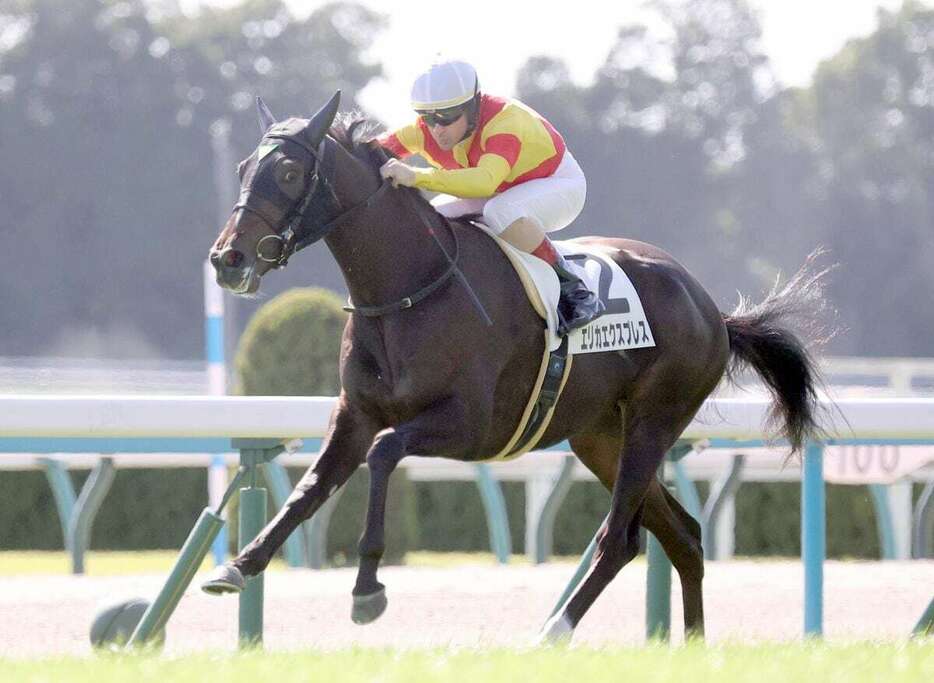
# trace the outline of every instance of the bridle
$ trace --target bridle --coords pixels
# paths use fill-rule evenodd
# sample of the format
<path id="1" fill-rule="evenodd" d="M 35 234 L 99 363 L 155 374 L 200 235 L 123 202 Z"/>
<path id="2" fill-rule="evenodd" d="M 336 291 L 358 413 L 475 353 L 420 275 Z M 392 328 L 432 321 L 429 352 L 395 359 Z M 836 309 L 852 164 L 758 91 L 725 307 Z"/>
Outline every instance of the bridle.
<path id="1" fill-rule="evenodd" d="M 284 268 L 292 255 L 323 238 L 339 226 L 350 221 L 358 212 L 370 207 L 390 184 L 385 181 L 362 202 L 346 209 L 340 201 L 328 177 L 328 172 L 333 164 L 334 151 L 326 135 L 315 150 L 298 136 L 272 131 L 264 135 L 264 140 L 279 140 L 293 143 L 304 149 L 315 161 L 306 173 L 305 185 L 308 189 L 302 198 L 277 222 L 272 221 L 258 209 L 249 205 L 248 200 L 239 202 L 233 208 L 233 212 L 240 210 L 257 215 L 270 229 L 272 234 L 266 235 L 259 239 L 256 246 L 256 259 L 272 264 L 273 269 Z M 319 185 L 323 185 L 327 192 L 328 200 L 336 210 L 334 218 L 314 228 L 303 230 L 307 212 L 318 192 Z M 274 257 L 265 256 L 262 245 L 269 240 L 279 243 L 278 255 Z"/>
<path id="2" fill-rule="evenodd" d="M 324 136 L 316 149 L 294 134 L 288 134 L 272 129 L 264 135 L 264 140 L 278 140 L 291 142 L 302 148 L 314 159 L 314 163 L 306 175 L 305 185 L 308 189 L 303 198 L 277 222 L 271 220 L 256 208 L 249 205 L 248 200 L 239 202 L 233 207 L 233 212 L 240 210 L 257 215 L 273 232 L 260 238 L 256 246 L 256 259 L 272 264 L 273 269 L 284 268 L 292 255 L 323 238 L 340 226 L 349 222 L 361 212 L 370 208 L 393 185 L 384 179 L 378 188 L 360 203 L 348 208 L 341 203 L 328 177 L 333 165 L 335 143 Z M 448 261 L 450 265 L 437 279 L 413 294 L 390 304 L 379 306 L 345 306 L 344 310 L 370 317 L 375 317 L 410 308 L 433 293 L 455 275 L 459 276 L 488 324 L 492 323 L 458 267 L 459 245 L 456 231 L 445 217 L 443 221 L 454 242 L 454 256 L 449 255 L 425 217 L 416 207 L 416 211 Z M 335 217 L 319 226 L 303 230 L 307 212 L 318 192 L 319 185 L 324 185 L 328 199 L 335 209 Z M 268 239 L 279 243 L 279 254 L 275 257 L 264 256 L 262 246 Z"/>

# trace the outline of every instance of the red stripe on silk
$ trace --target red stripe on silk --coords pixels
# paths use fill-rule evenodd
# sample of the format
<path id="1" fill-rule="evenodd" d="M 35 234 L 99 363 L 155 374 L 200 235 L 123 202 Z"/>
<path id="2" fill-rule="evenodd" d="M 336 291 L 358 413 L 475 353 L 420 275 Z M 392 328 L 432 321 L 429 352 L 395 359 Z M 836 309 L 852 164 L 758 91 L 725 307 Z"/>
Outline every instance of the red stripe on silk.
<path id="1" fill-rule="evenodd" d="M 479 120 L 481 124 L 477 127 L 481 127 L 502 110 L 507 105 L 507 99 L 485 94 L 481 96 Z"/>
<path id="2" fill-rule="evenodd" d="M 480 144 L 482 136 L 482 130 L 489 122 L 493 118 L 506 106 L 508 100 L 490 95 L 481 95 L 478 119 L 473 140 L 467 153 L 468 163 L 470 167 L 476 167 L 480 158 L 488 149 L 483 149 Z M 513 162 L 509 162 L 511 167 Z"/>
<path id="3" fill-rule="evenodd" d="M 397 157 L 405 157 L 410 155 L 410 153 L 406 147 L 401 143 L 396 135 L 392 133 L 388 133 L 378 137 L 378 143 Z"/>
<path id="4" fill-rule="evenodd" d="M 493 153 L 503 157 L 508 163 L 510 167 L 514 166 L 519 156 L 521 149 L 521 142 L 516 135 L 502 133 L 491 136 L 486 140 L 485 153 Z"/>
<path id="5" fill-rule="evenodd" d="M 545 126 L 551 137 L 557 153 L 543 162 L 533 169 L 519 176 L 514 180 L 510 182 L 504 181 L 496 190 L 497 193 L 502 192 L 514 186 L 530 180 L 547 177 L 553 174 L 557 169 L 563 159 L 566 147 L 562 137 L 546 120 L 540 119 L 543 125 Z"/>
<path id="6" fill-rule="evenodd" d="M 419 118 L 417 124 L 423 135 L 425 152 L 438 164 L 444 169 L 453 170 L 464 168 L 457 161 L 451 150 L 444 150 L 437 144 L 425 123 Z"/>

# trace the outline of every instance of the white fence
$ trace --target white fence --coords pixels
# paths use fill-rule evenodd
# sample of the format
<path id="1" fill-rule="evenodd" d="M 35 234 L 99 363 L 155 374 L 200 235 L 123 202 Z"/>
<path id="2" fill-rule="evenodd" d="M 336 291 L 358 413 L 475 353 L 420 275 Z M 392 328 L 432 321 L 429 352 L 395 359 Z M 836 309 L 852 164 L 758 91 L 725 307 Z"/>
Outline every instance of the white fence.
<path id="1" fill-rule="evenodd" d="M 66 468 L 91 468 L 101 459 L 98 453 L 78 453 L 86 442 L 89 449 L 104 450 L 100 439 L 179 439 L 233 437 L 306 438 L 323 437 L 335 399 L 318 397 L 117 396 L 0 395 L 0 469 L 19 469 L 46 466 L 46 454 L 60 448 L 71 453 L 59 458 Z M 762 421 L 770 403 L 764 400 L 717 399 L 709 401 L 683 435 L 689 440 L 720 443 L 721 447 L 689 455 L 680 466 L 689 479 L 716 482 L 728 474 L 734 454 L 741 451 L 745 457 L 743 481 L 797 481 L 802 477 L 798 465 L 784 465 L 785 450 L 761 447 Z M 895 557 L 910 557 L 912 520 L 910 481 L 934 481 L 934 446 L 900 446 L 896 447 L 832 445 L 826 449 L 823 467 L 824 480 L 893 484 L 889 502 L 894 514 Z M 823 407 L 836 426 L 832 435 L 839 440 L 885 442 L 934 440 L 934 398 L 908 399 L 846 399 Z M 592 480 L 592 475 L 578 462 L 565 474 L 563 451 L 533 453 L 511 462 L 495 464 L 492 471 L 496 479 L 526 483 L 527 548 L 531 548 L 538 520 L 559 476 Z M 152 445 L 153 452 L 114 453 L 119 444 L 107 451 L 117 467 L 191 466 L 208 465 L 213 456 L 195 453 L 159 452 L 159 444 Z M 472 465 L 435 458 L 409 458 L 402 462 L 413 480 L 474 480 L 477 472 Z M 729 557 L 733 544 L 732 496 L 726 496 L 716 518 L 716 557 Z M 317 455 L 305 452 L 281 456 L 281 465 L 309 465 Z M 675 464 L 667 464 L 669 479 L 675 478 Z M 227 453 L 228 465 L 236 462 L 236 453 Z M 733 446 L 736 441 L 746 442 L 741 449 Z M 230 451 L 223 442 L 217 450 Z"/>
<path id="2" fill-rule="evenodd" d="M 200 361 L 126 361 L 33 357 L 0 357 L 0 394 L 158 394 L 197 395 L 210 393 L 207 363 Z M 830 384 L 841 394 L 857 394 L 887 396 L 934 395 L 934 359 L 904 358 L 829 357 L 822 359 L 821 366 Z M 733 392 L 729 387 L 723 387 L 727 395 Z"/>
<path id="3" fill-rule="evenodd" d="M 169 438 L 216 437 L 317 437 L 323 435 L 334 399 L 311 398 L 86 396 L 0 396 L 0 450 L 49 452 L 48 440 L 71 440 L 66 451 L 82 450 L 73 441 Z M 823 407 L 836 416 L 833 442 L 934 442 L 934 398 L 907 399 L 847 399 Z M 805 457 L 802 478 L 802 558 L 804 570 L 804 631 L 811 636 L 823 632 L 823 562 L 825 557 L 826 537 L 822 444 L 810 444 Z M 763 400 L 716 399 L 708 401 L 683 436 L 694 441 L 744 442 L 743 446 L 761 445 L 763 420 L 770 404 Z M 91 488 L 87 497 L 91 500 L 76 515 L 74 525 L 82 530 L 72 541 L 81 547 L 89 535 L 88 525 L 82 523 L 99 503 Z M 90 479 L 112 479 L 112 462 L 104 460 L 108 464 L 96 470 Z M 59 499 L 60 510 L 70 510 L 78 504 L 64 495 Z"/>
<path id="4" fill-rule="evenodd" d="M 139 437 L 183 438 L 188 437 L 244 437 L 295 438 L 323 436 L 336 399 L 327 397 L 142 396 L 122 396 L 0 395 L 0 437 L 61 437 L 84 438 Z M 834 402 L 821 401 L 821 412 L 829 417 L 831 436 L 833 441 L 934 440 L 934 398 L 885 398 L 881 399 L 841 399 Z M 763 422 L 772 403 L 765 399 L 733 399 L 709 399 L 682 435 L 687 439 L 762 440 Z"/>

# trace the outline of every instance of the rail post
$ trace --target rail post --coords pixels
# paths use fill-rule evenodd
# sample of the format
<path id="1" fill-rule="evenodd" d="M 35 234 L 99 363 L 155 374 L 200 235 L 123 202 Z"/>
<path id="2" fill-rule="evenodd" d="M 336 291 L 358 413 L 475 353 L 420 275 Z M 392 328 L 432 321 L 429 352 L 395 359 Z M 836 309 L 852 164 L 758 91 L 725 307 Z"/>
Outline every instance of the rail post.
<path id="1" fill-rule="evenodd" d="M 290 447 L 275 439 L 237 438 L 231 440 L 233 448 L 239 450 L 241 463 L 246 472 L 246 487 L 240 490 L 238 547 L 240 551 L 255 538 L 266 524 L 267 490 L 259 484 L 260 468 Z M 247 578 L 245 587 L 239 596 L 239 644 L 241 648 L 262 646 L 263 636 L 264 573 Z"/>
<path id="2" fill-rule="evenodd" d="M 802 556 L 804 568 L 804 629 L 805 637 L 821 637 L 823 632 L 823 566 L 826 550 L 825 491 L 823 472 L 823 456 L 824 444 L 816 442 L 809 442 L 805 450 L 802 480 L 802 512 L 801 516 Z"/>
<path id="3" fill-rule="evenodd" d="M 670 641 L 671 619 L 671 597 L 672 565 L 658 539 L 651 532 L 646 532 L 647 540 L 646 549 L 647 565 L 646 612 L 646 635 L 648 639 L 666 642 Z"/>
<path id="4" fill-rule="evenodd" d="M 491 473 L 488 465 L 484 463 L 477 463 L 475 469 L 477 477 L 476 482 L 479 489 L 486 514 L 491 547 L 500 564 L 508 564 L 512 550 L 511 538 L 505 504 L 501 487 L 499 483 Z"/>
<path id="5" fill-rule="evenodd" d="M 152 637 L 164 628 L 224 524 L 221 513 L 240 484 L 246 482 L 246 487 L 240 489 L 239 534 L 239 545 L 241 549 L 254 538 L 265 525 L 266 511 L 266 489 L 258 485 L 259 467 L 272 460 L 284 451 L 297 449 L 302 442 L 296 440 L 284 445 L 279 439 L 234 438 L 232 447 L 240 451 L 240 468 L 215 509 L 205 508 L 189 535 L 166 582 L 137 625 L 128 643 L 128 647 L 145 645 Z M 247 579 L 246 588 L 241 592 L 239 607 L 239 643 L 241 647 L 261 646 L 263 623 L 263 574 Z"/>
<path id="6" fill-rule="evenodd" d="M 913 629 L 913 635 L 922 636 L 930 634 L 934 634 L 934 599 L 932 599 L 919 620 Z"/>
<path id="7" fill-rule="evenodd" d="M 210 395 L 226 395 L 226 376 L 224 326 L 224 293 L 214 280 L 214 267 L 205 259 L 203 268 L 205 356 L 207 365 L 208 389 Z M 209 503 L 212 507 L 217 508 L 227 486 L 227 469 L 223 454 L 214 454 L 208 469 L 208 481 Z M 228 542 L 226 526 L 222 526 L 211 546 L 215 564 L 220 565 L 224 563 Z"/>
<path id="8" fill-rule="evenodd" d="M 215 509 L 206 507 L 189 534 L 165 583 L 156 598 L 145 611 L 127 643 L 127 647 L 137 647 L 146 645 L 154 635 L 163 630 L 214 541 L 224 524 L 221 512 L 245 474 L 245 470 L 242 466 Z"/>

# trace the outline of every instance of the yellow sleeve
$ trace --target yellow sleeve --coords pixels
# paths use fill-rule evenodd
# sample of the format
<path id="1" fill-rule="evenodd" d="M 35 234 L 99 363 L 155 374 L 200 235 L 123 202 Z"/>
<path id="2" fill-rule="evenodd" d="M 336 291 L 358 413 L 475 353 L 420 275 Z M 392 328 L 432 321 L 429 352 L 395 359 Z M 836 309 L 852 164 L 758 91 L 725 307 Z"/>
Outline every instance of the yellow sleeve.
<path id="1" fill-rule="evenodd" d="M 412 124 L 401 128 L 391 132 L 386 133 L 378 138 L 378 142 L 385 148 L 389 150 L 398 157 L 403 159 L 416 154 L 420 154 L 424 149 L 424 140 L 421 132 L 416 125 Z"/>
<path id="2" fill-rule="evenodd" d="M 414 169 L 416 173 L 415 187 L 427 190 L 449 194 L 459 197 L 469 197 L 476 198 L 491 197 L 499 186 L 507 177 L 511 169 L 506 159 L 497 154 L 485 154 L 479 159 L 476 167 L 452 170 L 438 169 Z"/>

